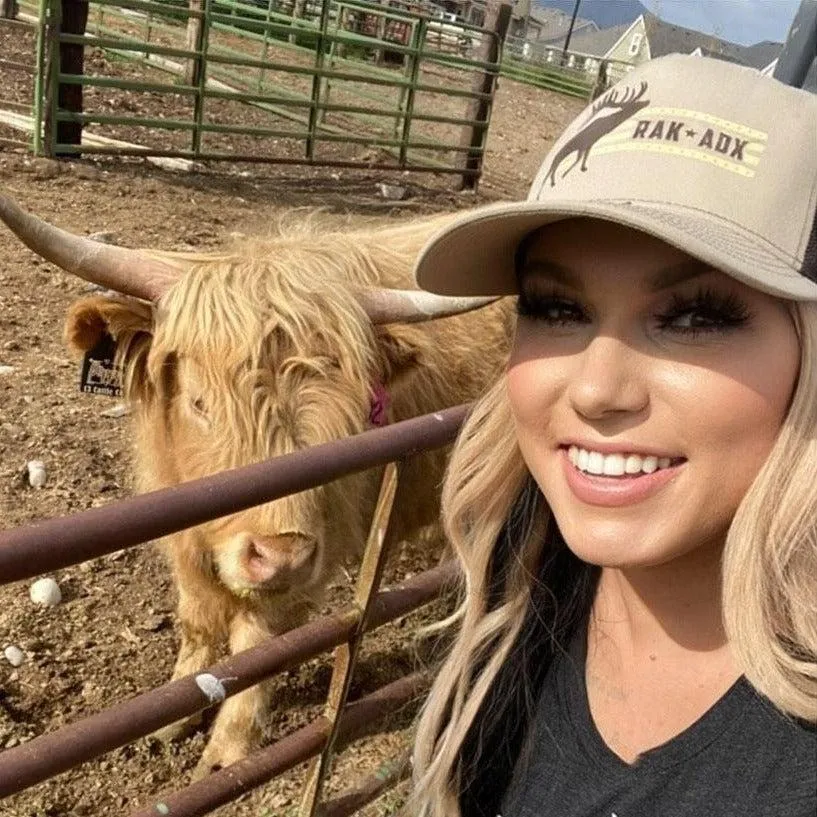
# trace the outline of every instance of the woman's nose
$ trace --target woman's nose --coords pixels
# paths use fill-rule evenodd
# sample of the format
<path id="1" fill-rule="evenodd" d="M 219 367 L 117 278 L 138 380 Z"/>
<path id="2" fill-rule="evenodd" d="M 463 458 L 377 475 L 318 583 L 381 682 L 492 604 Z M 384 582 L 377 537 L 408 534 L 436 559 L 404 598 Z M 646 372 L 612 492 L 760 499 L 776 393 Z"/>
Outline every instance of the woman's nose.
<path id="1" fill-rule="evenodd" d="M 574 410 L 587 419 L 600 419 L 613 414 L 642 412 L 649 402 L 648 375 L 643 357 L 620 339 L 598 334 L 578 355 L 577 366 L 568 388 L 568 394 Z"/>

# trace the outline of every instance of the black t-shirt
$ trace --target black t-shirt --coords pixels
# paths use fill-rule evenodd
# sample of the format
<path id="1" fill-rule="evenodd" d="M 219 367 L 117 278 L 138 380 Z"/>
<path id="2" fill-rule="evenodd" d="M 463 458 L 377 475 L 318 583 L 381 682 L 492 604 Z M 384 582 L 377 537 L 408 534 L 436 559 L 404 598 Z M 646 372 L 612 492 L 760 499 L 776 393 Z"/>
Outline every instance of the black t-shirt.
<path id="1" fill-rule="evenodd" d="M 547 674 L 532 727 L 502 803 L 501 817 L 817 817 L 817 729 L 784 717 L 742 677 L 699 721 L 668 742 L 641 755 L 632 766 L 618 757 L 604 742 L 595 725 L 589 709 L 584 673 L 586 640 L 583 630 L 568 654 L 558 657 Z"/>

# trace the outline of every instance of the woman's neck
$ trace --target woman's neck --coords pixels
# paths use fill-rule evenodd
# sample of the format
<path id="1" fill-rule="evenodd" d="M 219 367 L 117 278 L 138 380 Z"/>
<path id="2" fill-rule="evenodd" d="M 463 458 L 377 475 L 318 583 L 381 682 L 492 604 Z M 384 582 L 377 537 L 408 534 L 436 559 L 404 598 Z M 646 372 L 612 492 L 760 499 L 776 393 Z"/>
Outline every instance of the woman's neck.
<path id="1" fill-rule="evenodd" d="M 720 564 L 720 549 L 707 554 L 701 553 L 669 565 L 633 570 L 603 568 L 589 622 L 585 673 L 590 711 L 600 734 L 610 748 L 629 763 L 642 753 L 671 739 L 693 724 L 727 691 L 740 675 L 727 641 L 722 622 Z"/>
<path id="2" fill-rule="evenodd" d="M 591 633 L 613 641 L 624 651 L 634 655 L 647 655 L 659 644 L 685 652 L 704 653 L 725 648 L 726 638 L 722 618 L 721 583 L 721 546 L 698 549 L 665 565 L 634 568 L 603 568 L 593 605 L 590 625 Z"/>

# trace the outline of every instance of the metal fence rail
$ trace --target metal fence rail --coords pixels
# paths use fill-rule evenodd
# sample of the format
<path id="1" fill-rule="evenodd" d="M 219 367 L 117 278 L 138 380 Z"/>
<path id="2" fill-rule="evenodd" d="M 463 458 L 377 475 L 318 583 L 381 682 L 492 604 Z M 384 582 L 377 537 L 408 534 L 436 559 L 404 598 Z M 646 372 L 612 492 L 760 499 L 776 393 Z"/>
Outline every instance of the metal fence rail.
<path id="1" fill-rule="evenodd" d="M 468 410 L 468 406 L 460 406 L 365 432 L 355 436 L 173 487 L 140 495 L 112 504 L 0 533 L 0 584 L 25 579 L 129 547 L 322 484 L 343 476 L 446 445 L 453 440 Z"/>
<path id="2" fill-rule="evenodd" d="M 414 7 L 396 8 L 365 0 L 325 0 L 287 7 L 274 0 L 201 0 L 200 6 L 147 0 L 92 0 L 78 22 L 76 11 L 82 0 L 42 0 L 38 10 L 27 0 L 29 11 L 39 14 L 41 30 L 49 29 L 47 74 L 40 78 L 46 92 L 45 117 L 37 123 L 46 155 L 89 153 L 162 156 L 191 160 L 214 160 L 371 167 L 372 157 L 359 158 L 361 149 L 377 151 L 378 166 L 480 177 L 473 158 L 481 159 L 485 147 L 462 133 L 487 130 L 495 82 L 485 83 L 485 77 L 497 78 L 502 32 L 465 23 L 447 24 Z M 65 49 L 104 49 L 108 63 L 66 68 Z M 64 139 L 64 133 L 88 126 L 103 143 Z M 73 86 L 78 105 L 59 104 L 54 93 Z M 482 104 L 479 117 L 468 110 L 475 100 Z"/>
<path id="3" fill-rule="evenodd" d="M 198 685 L 201 673 L 174 681 L 68 726 L 0 753 L 0 797 L 14 793 L 215 704 L 273 675 L 335 646 L 335 667 L 324 716 L 277 743 L 174 794 L 163 797 L 136 815 L 167 813 L 186 816 L 204 814 L 307 759 L 318 755 L 304 785 L 300 817 L 326 813 L 340 817 L 351 812 L 406 776 L 403 768 L 389 768 L 388 780 L 367 778 L 332 802 L 321 803 L 323 780 L 334 752 L 378 723 L 378 716 L 406 705 L 420 694 L 428 679 L 420 675 L 406 677 L 349 706 L 346 701 L 362 635 L 431 601 L 456 574 L 452 563 L 428 571 L 389 591 L 379 591 L 392 504 L 400 489 L 400 464 L 387 466 L 357 582 L 353 605 L 225 660 L 205 671 L 223 684 L 224 696 L 214 698 Z M 62 518 L 0 534 L 0 585 L 92 558 L 327 482 L 342 476 L 444 446 L 453 440 L 469 409 L 459 406 L 286 456 Z"/>
<path id="4" fill-rule="evenodd" d="M 38 75 L 36 52 L 37 29 L 28 23 L 18 20 L 0 17 L 0 34 L 4 42 L 12 44 L 11 55 L 7 49 L 0 49 L 0 74 L 3 78 L 3 83 L 0 89 L 0 113 L 19 114 L 29 118 L 34 116 L 35 83 Z M 10 123 L 5 120 L 9 117 L 2 117 L 0 121 L 0 145 L 15 147 L 30 147 L 30 141 L 18 136 L 19 130 L 9 127 Z M 14 47 L 18 41 L 21 47 Z"/>
<path id="5" fill-rule="evenodd" d="M 600 93 L 633 69 L 634 65 L 625 61 L 607 59 L 577 51 L 565 51 L 557 45 L 531 42 L 519 37 L 506 37 L 500 74 L 516 81 L 569 95 L 583 97 Z"/>
<path id="6" fill-rule="evenodd" d="M 147 735 L 168 724 L 201 711 L 213 705 L 203 694 L 191 675 L 132 698 L 53 732 L 0 752 L 0 797 L 6 797 Z M 238 653 L 204 671 L 219 679 L 230 679 L 225 684 L 229 697 L 268 677 L 294 667 L 349 640 L 360 620 L 358 608 L 350 606 L 329 616 L 320 618 L 278 637 L 270 639 L 265 645 Z M 373 596 L 367 631 L 371 631 L 430 602 L 456 574 L 452 563 L 415 576 L 399 586 Z"/>

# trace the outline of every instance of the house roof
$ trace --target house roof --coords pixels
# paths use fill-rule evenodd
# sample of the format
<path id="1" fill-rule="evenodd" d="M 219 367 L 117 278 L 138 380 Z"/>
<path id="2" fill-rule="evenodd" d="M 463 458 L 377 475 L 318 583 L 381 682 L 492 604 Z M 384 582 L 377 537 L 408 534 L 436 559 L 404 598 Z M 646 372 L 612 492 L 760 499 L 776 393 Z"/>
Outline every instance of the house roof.
<path id="1" fill-rule="evenodd" d="M 513 13 L 515 19 L 525 17 L 529 8 L 529 19 L 540 28 L 539 42 L 563 41 L 566 36 L 570 26 L 571 15 L 558 9 L 537 7 L 526 0 L 516 0 Z M 576 17 L 573 30 L 574 34 L 583 30 L 595 30 L 599 29 L 594 21 Z"/>
<path id="2" fill-rule="evenodd" d="M 651 57 L 654 58 L 674 53 L 689 54 L 699 47 L 704 55 L 742 64 L 747 64 L 743 55 L 744 47 L 720 39 L 714 36 L 666 22 L 647 12 L 644 16 Z"/>
<path id="3" fill-rule="evenodd" d="M 605 56 L 627 30 L 631 29 L 632 23 L 626 23 L 620 25 L 595 31 L 584 31 L 573 34 L 570 43 L 570 51 L 601 57 Z"/>
<path id="4" fill-rule="evenodd" d="M 783 43 L 764 41 L 748 47 L 743 47 L 743 59 L 749 65 L 760 70 L 764 68 L 779 56 L 783 48 Z"/>

